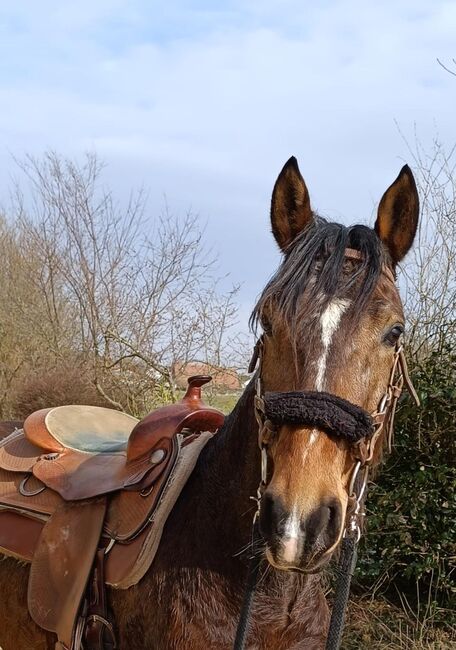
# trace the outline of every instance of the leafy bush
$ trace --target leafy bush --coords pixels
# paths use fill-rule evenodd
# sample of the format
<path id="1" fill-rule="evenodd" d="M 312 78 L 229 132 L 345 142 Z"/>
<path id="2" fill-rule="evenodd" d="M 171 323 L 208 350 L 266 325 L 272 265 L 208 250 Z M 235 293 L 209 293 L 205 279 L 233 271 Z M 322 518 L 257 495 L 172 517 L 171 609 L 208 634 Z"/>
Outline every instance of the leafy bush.
<path id="1" fill-rule="evenodd" d="M 456 353 L 448 347 L 441 352 L 434 352 L 425 359 L 416 361 L 413 371 L 414 382 L 421 400 L 421 407 L 417 409 L 409 397 L 404 398 L 398 411 L 395 428 L 397 436 L 394 452 L 370 490 L 367 507 L 367 530 L 363 542 L 358 568 L 358 577 L 365 586 L 393 591 L 392 586 L 407 597 L 454 609 L 456 592 L 452 562 L 456 555 Z"/>

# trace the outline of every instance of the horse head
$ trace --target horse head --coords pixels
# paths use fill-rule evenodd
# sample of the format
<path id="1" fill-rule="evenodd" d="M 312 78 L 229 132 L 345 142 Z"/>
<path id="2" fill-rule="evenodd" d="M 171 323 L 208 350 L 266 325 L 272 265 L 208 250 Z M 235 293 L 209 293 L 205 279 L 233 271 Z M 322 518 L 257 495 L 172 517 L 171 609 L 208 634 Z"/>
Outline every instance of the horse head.
<path id="1" fill-rule="evenodd" d="M 385 405 L 390 396 L 394 373 L 400 353 L 399 347 L 405 324 L 402 304 L 395 282 L 395 269 L 411 246 L 417 229 L 419 206 L 417 190 L 411 170 L 406 165 L 381 199 L 374 229 L 359 225 L 348 227 L 325 221 L 311 210 L 308 191 L 295 158 L 291 158 L 284 166 L 274 186 L 271 208 L 272 232 L 283 254 L 283 262 L 262 293 L 252 315 L 252 325 L 262 327 L 257 397 L 264 404 L 269 394 L 276 397 L 285 393 L 299 410 L 299 395 L 307 397 L 307 414 L 302 420 L 289 414 L 290 404 L 285 404 L 286 415 L 271 425 L 266 414 L 260 422 L 260 442 L 264 453 L 263 486 L 260 507 L 260 529 L 266 544 L 266 557 L 275 568 L 308 572 L 315 571 L 329 559 L 341 540 L 346 526 L 354 475 L 360 465 L 359 446 L 353 444 L 340 422 L 364 422 L 363 440 L 369 439 L 369 462 L 376 463 L 380 459 L 386 428 L 375 419 L 382 412 L 388 416 Z M 372 431 L 367 435 L 372 414 Z"/>

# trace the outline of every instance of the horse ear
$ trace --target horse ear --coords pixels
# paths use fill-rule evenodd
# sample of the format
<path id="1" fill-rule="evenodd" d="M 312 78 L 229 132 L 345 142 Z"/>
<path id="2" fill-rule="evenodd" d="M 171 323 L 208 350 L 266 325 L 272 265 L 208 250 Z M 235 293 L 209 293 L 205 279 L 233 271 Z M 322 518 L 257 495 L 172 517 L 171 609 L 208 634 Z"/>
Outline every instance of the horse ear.
<path id="1" fill-rule="evenodd" d="M 376 232 L 389 251 L 394 266 L 402 260 L 412 245 L 416 233 L 419 213 L 419 199 L 415 181 L 411 169 L 405 164 L 394 182 L 385 192 L 380 202 L 375 227 Z"/>
<path id="2" fill-rule="evenodd" d="M 277 179 L 272 193 L 271 210 L 271 222 L 273 234 L 280 248 L 284 251 L 297 235 L 313 220 L 308 191 L 300 172 L 296 158 L 292 156 L 285 164 Z"/>

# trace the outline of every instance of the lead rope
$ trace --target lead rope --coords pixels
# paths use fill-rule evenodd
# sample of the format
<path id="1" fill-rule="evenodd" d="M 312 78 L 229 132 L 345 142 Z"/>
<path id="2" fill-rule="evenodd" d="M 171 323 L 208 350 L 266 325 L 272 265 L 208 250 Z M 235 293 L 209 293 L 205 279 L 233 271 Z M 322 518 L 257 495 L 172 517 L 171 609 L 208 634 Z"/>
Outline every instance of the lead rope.
<path id="1" fill-rule="evenodd" d="M 339 650 L 344 628 L 346 611 L 350 592 L 350 588 L 357 561 L 357 539 L 351 535 L 343 538 L 341 545 L 341 552 L 338 567 L 339 577 L 337 583 L 335 596 L 326 644 L 325 650 Z"/>
<path id="2" fill-rule="evenodd" d="M 261 561 L 255 555 L 256 542 L 261 538 L 259 527 L 260 502 L 262 494 L 262 491 L 266 484 L 267 476 L 267 462 L 266 451 L 261 442 L 261 431 L 263 427 L 263 422 L 258 408 L 261 407 L 262 393 L 261 372 L 264 340 L 262 335 L 256 342 L 251 360 L 249 365 L 248 372 L 253 373 L 258 364 L 257 373 L 255 382 L 256 392 L 254 400 L 255 408 L 255 414 L 259 428 L 259 444 L 261 452 L 261 479 L 257 491 L 257 496 L 250 498 L 256 501 L 257 507 L 254 515 L 252 527 L 252 550 L 249 562 L 247 579 L 242 606 L 234 643 L 233 650 L 244 650 L 249 630 L 249 623 L 253 599 L 255 594 Z"/>
<path id="3" fill-rule="evenodd" d="M 252 532 L 252 554 L 249 560 L 247 581 L 239 620 L 236 633 L 233 650 L 244 650 L 249 628 L 250 615 L 253 599 L 255 593 L 261 561 L 254 553 L 255 543 L 260 537 L 258 522 L 258 517 L 255 517 Z"/>
<path id="4" fill-rule="evenodd" d="M 360 517 L 364 516 L 364 505 L 368 476 L 368 468 L 364 468 L 362 477 L 357 473 L 349 489 L 353 486 L 353 493 L 348 497 L 355 500 L 355 506 L 350 515 L 349 522 L 344 534 L 341 544 L 341 550 L 337 569 L 338 577 L 335 590 L 335 594 L 326 643 L 325 650 L 339 650 L 342 638 L 351 584 L 357 562 L 357 547 L 361 536 Z"/>

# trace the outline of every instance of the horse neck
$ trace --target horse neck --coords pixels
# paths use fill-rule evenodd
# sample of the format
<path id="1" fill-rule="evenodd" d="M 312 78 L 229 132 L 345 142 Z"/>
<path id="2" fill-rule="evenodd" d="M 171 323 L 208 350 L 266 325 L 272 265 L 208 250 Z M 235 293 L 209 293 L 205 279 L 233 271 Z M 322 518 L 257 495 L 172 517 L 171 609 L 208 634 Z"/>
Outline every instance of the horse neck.
<path id="1" fill-rule="evenodd" d="M 236 552 L 248 542 L 251 532 L 253 516 L 256 509 L 256 503 L 250 499 L 256 494 L 260 476 L 260 453 L 258 447 L 258 432 L 253 409 L 254 384 L 250 382 L 231 414 L 226 419 L 225 423 L 203 452 L 195 477 L 200 498 L 205 500 L 202 516 L 209 523 L 214 535 L 219 537 L 225 549 L 228 542 L 232 548 L 226 550 Z"/>

